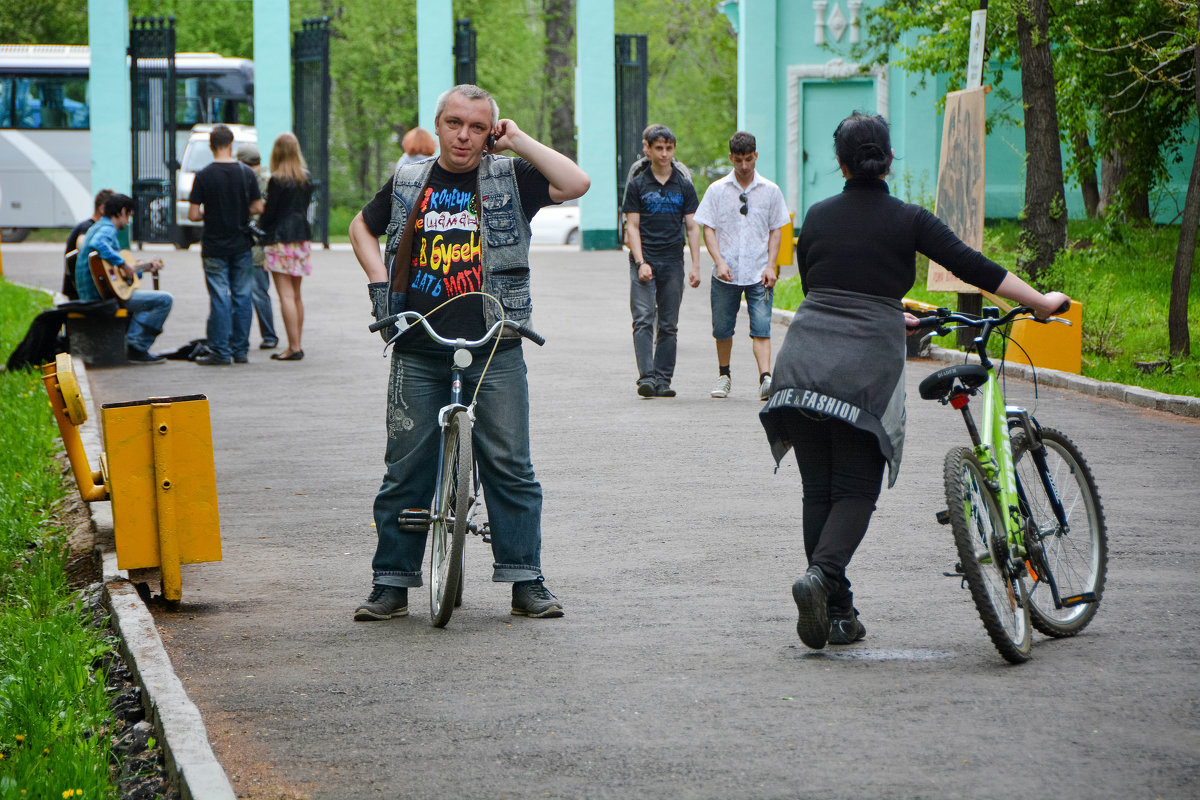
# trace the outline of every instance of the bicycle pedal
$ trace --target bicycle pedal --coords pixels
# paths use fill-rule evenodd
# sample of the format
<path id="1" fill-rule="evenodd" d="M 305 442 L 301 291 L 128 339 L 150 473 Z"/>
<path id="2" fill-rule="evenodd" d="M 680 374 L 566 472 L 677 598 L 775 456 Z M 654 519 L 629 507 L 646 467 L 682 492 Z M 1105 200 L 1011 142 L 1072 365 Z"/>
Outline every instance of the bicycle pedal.
<path id="1" fill-rule="evenodd" d="M 950 516 L 948 510 L 942 510 L 937 512 L 935 516 L 938 523 L 942 525 L 946 525 L 950 523 Z"/>
<path id="2" fill-rule="evenodd" d="M 1062 598 L 1062 607 L 1067 608 L 1089 603 L 1094 603 L 1098 602 L 1098 598 L 1094 592 L 1087 592 L 1078 595 Z"/>
<path id="3" fill-rule="evenodd" d="M 403 532 L 410 533 L 421 533 L 425 532 L 429 529 L 431 522 L 431 518 L 428 509 L 404 509 L 398 516 L 399 529 Z"/>
<path id="4" fill-rule="evenodd" d="M 964 576 L 964 572 L 962 568 L 961 562 L 956 562 L 954 566 L 954 572 L 943 572 L 944 577 L 961 578 Z"/>

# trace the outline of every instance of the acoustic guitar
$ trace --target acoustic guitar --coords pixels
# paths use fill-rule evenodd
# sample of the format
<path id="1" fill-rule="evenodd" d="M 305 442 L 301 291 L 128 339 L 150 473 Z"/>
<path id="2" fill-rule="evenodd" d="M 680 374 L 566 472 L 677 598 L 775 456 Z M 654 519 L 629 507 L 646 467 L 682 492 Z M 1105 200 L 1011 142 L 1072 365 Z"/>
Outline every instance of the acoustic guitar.
<path id="1" fill-rule="evenodd" d="M 122 268 L 111 264 L 102 258 L 96 251 L 89 253 L 88 262 L 90 273 L 102 299 L 116 298 L 122 302 L 127 301 L 135 289 L 140 288 L 140 282 L 135 272 L 132 282 L 127 279 Z M 157 288 L 157 272 L 165 266 L 159 258 L 134 264 L 132 252 L 122 249 L 121 255 L 126 265 L 132 265 L 135 270 L 147 270 L 153 273 Z"/>

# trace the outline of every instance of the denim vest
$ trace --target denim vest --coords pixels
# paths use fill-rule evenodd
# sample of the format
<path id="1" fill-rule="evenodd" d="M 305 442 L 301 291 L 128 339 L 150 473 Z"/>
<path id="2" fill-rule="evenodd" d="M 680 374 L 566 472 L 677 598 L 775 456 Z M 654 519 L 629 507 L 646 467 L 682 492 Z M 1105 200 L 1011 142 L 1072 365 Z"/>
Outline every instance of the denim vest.
<path id="1" fill-rule="evenodd" d="M 530 228 L 522 212 L 513 158 L 484 154 L 477 171 L 477 189 L 479 200 L 482 291 L 498 299 L 504 308 L 505 317 L 530 329 L 532 310 L 528 256 L 530 243 Z M 390 287 L 400 241 L 410 214 L 420 198 L 436 159 L 431 158 L 420 162 L 398 166 L 394 176 L 390 221 L 387 227 L 384 256 Z M 485 325 L 489 327 L 501 317 L 494 303 L 484 301 Z M 389 314 L 404 310 L 404 294 L 390 292 Z M 518 336 L 513 330 L 505 329 L 504 336 Z"/>

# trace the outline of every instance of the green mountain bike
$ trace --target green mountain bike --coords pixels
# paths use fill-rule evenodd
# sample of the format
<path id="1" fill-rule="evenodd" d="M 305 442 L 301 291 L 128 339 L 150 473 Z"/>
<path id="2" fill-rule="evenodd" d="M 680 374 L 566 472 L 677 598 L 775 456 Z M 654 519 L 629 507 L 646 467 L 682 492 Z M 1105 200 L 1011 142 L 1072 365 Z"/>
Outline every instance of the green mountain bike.
<path id="1" fill-rule="evenodd" d="M 993 333 L 1006 336 L 1006 326 L 1016 319 L 1033 318 L 1032 309 L 1017 306 L 1002 316 L 995 307 L 984 309 L 982 318 L 941 309 L 919 320 L 921 328 L 934 328 L 943 336 L 956 326 L 978 330 L 973 347 L 980 361 L 937 370 L 919 384 L 921 398 L 939 401 L 961 411 L 972 444 L 949 450 L 943 466 L 947 509 L 937 515 L 939 523 L 951 525 L 959 557 L 956 571 L 967 586 L 989 636 L 1005 660 L 1017 664 L 1030 658 L 1032 627 L 1051 637 L 1074 636 L 1090 623 L 1098 608 L 1104 587 L 1107 563 L 1107 540 L 1104 514 L 1094 478 L 1078 447 L 1062 431 L 1041 426 L 1027 409 L 1005 405 L 1003 390 L 986 347 Z M 983 392 L 981 422 L 977 427 L 969 407 L 971 397 Z"/>

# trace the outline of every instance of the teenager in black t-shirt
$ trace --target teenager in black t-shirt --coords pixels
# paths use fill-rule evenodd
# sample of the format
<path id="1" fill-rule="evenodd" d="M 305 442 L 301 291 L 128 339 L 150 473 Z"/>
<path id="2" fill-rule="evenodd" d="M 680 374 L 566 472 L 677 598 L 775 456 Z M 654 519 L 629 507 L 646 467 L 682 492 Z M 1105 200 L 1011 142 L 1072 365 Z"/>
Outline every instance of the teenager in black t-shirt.
<path id="1" fill-rule="evenodd" d="M 684 230 L 693 265 L 687 279 L 692 288 L 700 285 L 699 248 L 700 232 L 692 217 L 698 206 L 695 189 L 673 166 L 676 139 L 668 127 L 657 124 L 645 132 L 652 166 L 635 177 L 627 188 L 622 208 L 626 216 L 626 228 L 631 257 L 631 307 L 635 356 L 638 368 L 637 391 L 641 397 L 674 397 L 676 393 L 670 386 L 676 359 L 676 334 L 683 289 L 683 258 Z"/>

